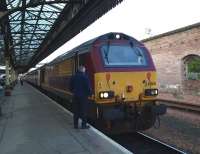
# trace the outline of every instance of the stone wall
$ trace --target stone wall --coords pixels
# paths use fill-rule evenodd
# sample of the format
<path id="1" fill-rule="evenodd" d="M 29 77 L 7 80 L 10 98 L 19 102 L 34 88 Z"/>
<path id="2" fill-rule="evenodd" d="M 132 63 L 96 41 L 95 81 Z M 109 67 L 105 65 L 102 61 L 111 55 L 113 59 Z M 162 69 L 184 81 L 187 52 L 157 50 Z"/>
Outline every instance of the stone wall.
<path id="1" fill-rule="evenodd" d="M 178 88 L 180 91 L 184 91 L 186 89 L 190 91 L 195 90 L 193 91 L 199 90 L 200 92 L 200 80 L 194 80 L 196 81 L 190 80 L 186 80 L 184 76 L 184 72 L 185 70 L 183 61 L 184 57 L 188 56 L 189 55 L 193 55 L 200 56 L 200 23 L 194 25 L 192 25 L 163 34 L 144 40 L 143 41 L 143 42 L 148 49 L 149 49 L 151 53 L 157 69 L 158 74 L 158 78 L 159 84 L 161 89 L 167 89 L 170 87 Z"/>

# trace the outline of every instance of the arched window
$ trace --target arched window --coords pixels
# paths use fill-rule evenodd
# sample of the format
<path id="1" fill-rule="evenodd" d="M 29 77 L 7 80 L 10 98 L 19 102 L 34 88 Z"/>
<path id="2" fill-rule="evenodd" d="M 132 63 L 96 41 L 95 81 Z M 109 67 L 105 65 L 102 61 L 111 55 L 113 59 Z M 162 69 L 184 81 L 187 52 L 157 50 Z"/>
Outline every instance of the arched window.
<path id="1" fill-rule="evenodd" d="M 182 59 L 183 63 L 183 74 L 184 80 L 200 80 L 200 56 L 196 55 L 188 55 L 186 56 Z"/>

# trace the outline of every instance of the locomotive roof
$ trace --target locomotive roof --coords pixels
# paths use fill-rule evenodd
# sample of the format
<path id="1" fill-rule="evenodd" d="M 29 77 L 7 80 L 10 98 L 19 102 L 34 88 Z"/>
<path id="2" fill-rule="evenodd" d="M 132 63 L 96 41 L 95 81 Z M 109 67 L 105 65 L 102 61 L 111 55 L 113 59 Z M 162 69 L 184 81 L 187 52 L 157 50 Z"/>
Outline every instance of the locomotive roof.
<path id="1" fill-rule="evenodd" d="M 123 33 L 112 32 L 110 33 L 109 33 L 102 35 L 90 40 L 83 43 L 69 51 L 61 55 L 56 58 L 51 62 L 48 64 L 47 65 L 55 64 L 60 62 L 68 58 L 74 56 L 77 52 L 77 54 L 81 54 L 86 53 L 90 51 L 90 49 L 95 42 L 98 41 L 103 41 L 116 39 L 116 35 L 120 35 L 120 39 L 129 40 L 135 43 L 138 43 L 138 41 L 132 37 L 127 35 Z"/>

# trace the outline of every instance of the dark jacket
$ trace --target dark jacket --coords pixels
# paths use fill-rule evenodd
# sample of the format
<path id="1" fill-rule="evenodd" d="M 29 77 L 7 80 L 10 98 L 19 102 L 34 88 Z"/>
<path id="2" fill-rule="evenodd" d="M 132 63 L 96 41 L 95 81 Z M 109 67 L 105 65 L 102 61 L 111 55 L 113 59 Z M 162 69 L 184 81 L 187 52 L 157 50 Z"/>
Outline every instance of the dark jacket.
<path id="1" fill-rule="evenodd" d="M 81 97 L 87 97 L 92 95 L 92 93 L 90 83 L 88 77 L 88 76 L 81 72 L 77 72 L 74 76 L 71 77 L 70 84 L 70 91 L 74 94 L 75 98 L 76 96 Z"/>

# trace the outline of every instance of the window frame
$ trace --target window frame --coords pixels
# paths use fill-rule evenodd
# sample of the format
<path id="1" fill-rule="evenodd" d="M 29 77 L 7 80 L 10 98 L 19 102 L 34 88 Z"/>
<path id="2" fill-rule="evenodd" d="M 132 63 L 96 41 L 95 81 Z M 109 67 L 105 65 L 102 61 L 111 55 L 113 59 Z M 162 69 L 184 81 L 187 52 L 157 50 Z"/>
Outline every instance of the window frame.
<path id="1" fill-rule="evenodd" d="M 149 66 L 149 57 L 147 53 L 146 48 L 143 46 L 135 46 L 141 49 L 142 47 L 143 54 L 145 59 L 145 63 L 147 64 L 143 65 L 107 65 L 105 61 L 104 54 L 102 50 L 103 46 L 107 45 L 106 44 L 102 44 L 99 48 L 100 55 L 101 59 L 102 62 L 104 67 L 107 68 L 134 68 L 132 67 L 137 68 L 142 68 L 146 67 L 145 68 Z M 108 44 L 111 46 L 130 46 L 130 44 Z"/>

